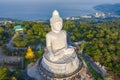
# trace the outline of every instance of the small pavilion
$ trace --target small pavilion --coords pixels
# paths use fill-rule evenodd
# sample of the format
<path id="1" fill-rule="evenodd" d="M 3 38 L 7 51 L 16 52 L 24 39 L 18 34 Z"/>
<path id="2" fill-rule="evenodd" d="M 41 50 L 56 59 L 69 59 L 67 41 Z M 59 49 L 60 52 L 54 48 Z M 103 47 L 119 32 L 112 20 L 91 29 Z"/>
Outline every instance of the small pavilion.
<path id="1" fill-rule="evenodd" d="M 24 26 L 22 25 L 16 25 L 18 26 L 14 26 L 15 33 L 16 32 L 23 32 L 23 30 Z"/>

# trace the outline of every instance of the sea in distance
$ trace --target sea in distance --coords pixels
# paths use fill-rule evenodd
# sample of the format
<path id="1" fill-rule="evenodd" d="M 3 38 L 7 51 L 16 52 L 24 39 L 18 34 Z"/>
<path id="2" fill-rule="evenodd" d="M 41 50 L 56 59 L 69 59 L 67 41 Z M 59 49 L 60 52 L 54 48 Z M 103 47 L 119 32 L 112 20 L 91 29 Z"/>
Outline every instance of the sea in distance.
<path id="1" fill-rule="evenodd" d="M 83 3 L 85 2 L 81 3 L 76 3 L 78 2 L 74 3 L 73 2 L 69 3 L 64 3 L 66 2 L 62 3 L 63 2 L 59 3 L 54 3 L 50 2 L 46 3 L 48 2 L 44 3 L 46 2 L 40 3 L 32 3 L 34 4 L 30 3 L 14 3 L 10 2 L 12 3 L 0 3 L 0 18 L 9 18 L 21 20 L 45 20 L 50 19 L 50 18 L 52 14 L 53 10 L 57 9 L 59 12 L 61 17 L 64 18 L 72 16 L 79 16 L 83 15 L 92 14 L 96 12 L 96 11 L 92 8 L 98 4 L 94 3 Z"/>

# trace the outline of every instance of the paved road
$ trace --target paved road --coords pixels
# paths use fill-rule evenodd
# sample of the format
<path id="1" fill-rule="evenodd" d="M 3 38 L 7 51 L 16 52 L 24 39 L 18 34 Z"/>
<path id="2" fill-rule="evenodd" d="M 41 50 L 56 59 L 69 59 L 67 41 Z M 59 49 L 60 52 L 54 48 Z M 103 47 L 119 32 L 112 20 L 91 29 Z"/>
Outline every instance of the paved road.
<path id="1" fill-rule="evenodd" d="M 13 41 L 15 37 L 19 35 L 19 33 L 15 33 L 13 37 L 11 39 L 9 43 L 8 42 L 9 45 L 12 44 L 12 40 Z"/>
<path id="2" fill-rule="evenodd" d="M 94 63 L 84 52 L 82 55 L 82 56 L 91 66 L 92 68 L 100 74 L 102 74 L 100 75 L 104 78 L 106 76 L 105 72 Z"/>

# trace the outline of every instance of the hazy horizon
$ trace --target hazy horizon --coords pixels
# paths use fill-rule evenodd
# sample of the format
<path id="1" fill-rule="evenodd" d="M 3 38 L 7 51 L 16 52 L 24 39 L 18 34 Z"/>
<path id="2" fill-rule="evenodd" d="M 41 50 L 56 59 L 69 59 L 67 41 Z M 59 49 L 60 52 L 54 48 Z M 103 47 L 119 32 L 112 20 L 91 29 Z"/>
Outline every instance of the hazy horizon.
<path id="1" fill-rule="evenodd" d="M 85 0 L 84 1 L 78 0 L 58 0 L 60 1 L 56 0 L 43 0 L 45 1 L 39 0 L 0 0 L 0 17 L 12 18 L 17 19 L 33 20 L 40 19 L 49 19 L 53 10 L 57 9 L 60 13 L 62 17 L 72 16 L 76 16 L 90 14 L 94 12 L 94 10 L 92 8 L 93 6 L 101 4 L 111 4 L 120 3 L 120 0 L 103 0 L 105 1 L 97 0 L 91 0 L 93 1 Z"/>
<path id="2" fill-rule="evenodd" d="M 45 1 L 41 0 L 0 0 L 0 4 L 1 2 L 4 3 L 14 3 L 12 2 L 17 3 L 19 2 L 20 3 L 28 2 L 34 4 L 32 3 L 37 3 L 42 2 L 43 4 L 43 2 L 47 3 L 52 2 L 60 2 L 67 3 L 65 2 L 70 3 L 72 2 L 73 3 L 79 3 L 77 2 L 81 3 L 84 2 L 85 3 L 89 3 L 87 2 L 91 3 L 95 2 L 93 3 L 119 3 L 120 1 L 120 0 L 91 0 L 93 1 L 86 0 L 80 1 L 82 0 L 58 0 L 60 1 L 52 0 L 43 0 Z"/>

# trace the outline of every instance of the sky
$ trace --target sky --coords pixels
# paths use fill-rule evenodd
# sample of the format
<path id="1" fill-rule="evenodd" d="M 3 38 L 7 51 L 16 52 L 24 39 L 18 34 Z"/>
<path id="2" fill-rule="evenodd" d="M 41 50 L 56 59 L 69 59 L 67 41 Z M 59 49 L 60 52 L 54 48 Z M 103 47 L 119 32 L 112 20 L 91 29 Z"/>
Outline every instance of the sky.
<path id="1" fill-rule="evenodd" d="M 38 19 L 38 17 L 50 17 L 51 14 L 53 10 L 58 9 L 59 12 L 60 10 L 62 14 L 60 14 L 64 17 L 68 16 L 72 16 L 81 14 L 82 13 L 80 12 L 85 12 L 83 13 L 82 14 L 91 12 L 92 7 L 93 7 L 100 4 L 109 4 L 120 3 L 120 0 L 0 0 L 0 17 L 4 17 L 17 18 L 29 19 L 30 17 L 30 19 L 35 18 L 33 19 Z"/>
<path id="2" fill-rule="evenodd" d="M 99 4 L 104 3 L 120 3 L 120 0 L 0 0 L 0 3 L 22 3 L 22 4 L 26 3 L 27 5 L 27 3 L 31 4 L 40 3 L 51 3 L 51 2 L 55 3 L 59 2 L 60 3 L 101 3 Z"/>

